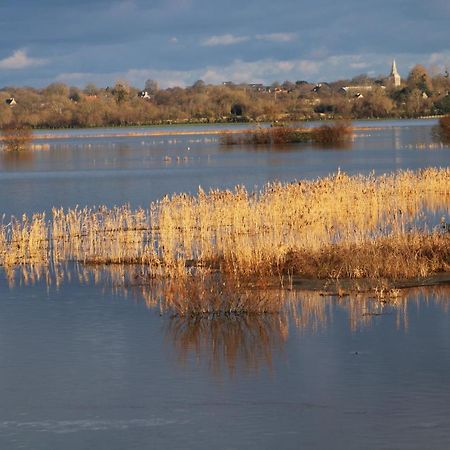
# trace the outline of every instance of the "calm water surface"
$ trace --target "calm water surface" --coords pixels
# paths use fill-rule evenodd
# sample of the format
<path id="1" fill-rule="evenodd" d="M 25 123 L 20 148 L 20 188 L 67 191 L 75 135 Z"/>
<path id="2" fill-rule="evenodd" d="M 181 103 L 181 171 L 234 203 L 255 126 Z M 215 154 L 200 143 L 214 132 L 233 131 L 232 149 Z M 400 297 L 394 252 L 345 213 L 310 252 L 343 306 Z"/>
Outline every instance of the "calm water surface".
<path id="1" fill-rule="evenodd" d="M 137 290 L 112 289 L 111 284 L 84 282 L 75 272 L 58 286 L 40 281 L 11 283 L 0 270 L 0 449 L 138 449 L 157 448 L 296 449 L 300 448 L 349 449 L 450 449 L 450 287 L 408 291 L 395 305 L 382 307 L 368 301 L 352 301 L 295 293 L 282 314 L 250 318 L 190 321 L 163 315 Z M 77 138 L 77 130 L 68 138 L 35 141 L 41 148 L 27 154 L 0 156 L 0 213 L 7 216 L 50 210 L 52 206 L 119 205 L 143 206 L 167 193 L 244 184 L 250 189 L 275 179 L 285 181 L 326 175 L 339 169 L 352 173 L 386 172 L 432 166 L 449 166 L 450 148 L 434 146 L 430 133 L 435 121 L 363 122 L 351 150 L 322 150 L 305 145 L 289 146 L 272 151 L 263 147 L 221 147 L 214 136 L 114 137 L 114 131 L 102 130 L 103 138 Z"/>
<path id="2" fill-rule="evenodd" d="M 74 135 L 67 139 L 36 140 L 36 145 L 42 149 L 18 155 L 0 154 L 0 211 L 8 216 L 50 210 L 54 205 L 68 207 L 104 204 L 108 206 L 130 203 L 134 207 L 147 207 L 151 201 L 176 192 L 196 193 L 199 186 L 205 189 L 213 187 L 231 188 L 241 183 L 251 190 L 273 180 L 290 181 L 302 178 L 314 178 L 336 172 L 339 168 L 349 173 L 390 172 L 399 169 L 415 169 L 430 166 L 447 166 L 450 159 L 450 148 L 427 148 L 432 142 L 431 131 L 437 120 L 413 121 L 378 121 L 355 123 L 365 129 L 357 132 L 352 148 L 345 150 L 326 150 L 302 144 L 281 146 L 275 151 L 265 146 L 225 147 L 220 145 L 217 135 L 190 135 L 186 136 L 77 138 L 77 134 L 95 133 L 105 135 L 117 133 L 117 129 L 59 131 L 53 133 Z M 190 132 L 217 127 L 191 127 Z M 140 132 L 154 129 L 139 128 Z"/>
<path id="3" fill-rule="evenodd" d="M 411 292 L 396 306 L 379 309 L 345 300 L 299 295 L 289 312 L 280 315 L 219 321 L 192 322 L 160 315 L 157 309 L 149 308 L 137 293 L 112 293 L 104 287 L 74 282 L 48 288 L 42 284 L 10 288 L 3 277 L 0 286 L 0 449 L 81 449 L 212 448 L 326 448 L 349 449 L 373 448 L 444 449 L 450 447 L 450 324 L 448 312 L 450 289 Z M 371 310 L 381 315 L 366 315 Z"/>

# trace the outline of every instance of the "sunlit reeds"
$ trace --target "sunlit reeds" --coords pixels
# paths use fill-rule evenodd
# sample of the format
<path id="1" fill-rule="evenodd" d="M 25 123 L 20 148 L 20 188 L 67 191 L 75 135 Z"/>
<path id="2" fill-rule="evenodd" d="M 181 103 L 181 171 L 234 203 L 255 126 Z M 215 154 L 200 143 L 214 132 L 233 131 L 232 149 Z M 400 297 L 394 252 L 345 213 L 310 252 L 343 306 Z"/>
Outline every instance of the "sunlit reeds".
<path id="1" fill-rule="evenodd" d="M 421 278 L 450 270 L 450 220 L 450 168 L 430 168 L 416 172 L 403 171 L 388 175 L 349 176 L 341 172 L 318 180 L 292 183 L 269 183 L 260 192 L 249 192 L 241 185 L 232 190 L 199 191 L 197 195 L 177 194 L 151 204 L 148 210 L 133 210 L 128 206 L 111 208 L 55 209 L 49 221 L 42 214 L 2 223 L 0 230 L 0 265 L 10 268 L 22 264 L 61 264 L 70 261 L 86 264 L 134 265 L 144 267 L 146 280 L 162 280 L 165 296 L 172 299 L 173 310 L 182 315 L 208 313 L 219 310 L 232 312 L 271 311 L 273 306 L 263 300 L 255 307 L 245 300 L 246 289 L 264 284 L 291 287 L 297 278 L 338 280 L 343 278 L 396 280 L 410 278 Z"/>

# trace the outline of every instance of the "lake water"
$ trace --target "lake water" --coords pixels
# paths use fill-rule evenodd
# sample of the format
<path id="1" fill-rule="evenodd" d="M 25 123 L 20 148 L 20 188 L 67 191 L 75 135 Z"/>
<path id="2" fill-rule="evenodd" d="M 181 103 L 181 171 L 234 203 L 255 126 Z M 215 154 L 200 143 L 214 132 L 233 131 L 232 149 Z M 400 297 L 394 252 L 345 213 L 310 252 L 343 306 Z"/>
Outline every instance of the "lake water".
<path id="1" fill-rule="evenodd" d="M 236 449 L 309 448 L 358 449 L 450 449 L 450 286 L 409 290 L 391 306 L 364 299 L 339 299 L 304 293 L 288 293 L 285 311 L 275 315 L 190 321 L 164 314 L 145 296 L 145 290 L 128 289 L 74 272 L 60 284 L 18 279 L 14 285 L 0 270 L 0 449 L 145 449 L 149 448 Z M 450 148 L 434 145 L 431 136 L 432 120 L 361 123 L 351 150 L 328 150 L 299 145 L 276 149 L 220 146 L 215 136 L 200 135 L 118 138 L 113 131 L 102 130 L 103 138 L 77 138 L 78 131 L 68 138 L 36 140 L 40 147 L 30 154 L 0 156 L 0 215 L 50 211 L 52 206 L 119 205 L 145 206 L 164 194 L 183 191 L 195 192 L 198 187 L 230 187 L 243 183 L 250 189 L 275 179 L 285 181 L 322 176 L 340 169 L 353 174 L 449 165 Z"/>
<path id="2" fill-rule="evenodd" d="M 439 148 L 429 147 L 432 143 L 431 130 L 437 120 L 391 121 L 356 122 L 355 126 L 365 127 L 357 132 L 352 148 L 344 150 L 321 149 L 301 144 L 278 147 L 276 151 L 264 146 L 252 147 L 235 146 L 229 147 L 220 145 L 216 135 L 180 135 L 149 137 L 129 137 L 77 138 L 77 133 L 85 136 L 90 133 L 105 135 L 117 133 L 118 129 L 75 130 L 54 132 L 56 136 L 66 134 L 70 138 L 35 140 L 39 150 L 18 155 L 0 154 L 0 211 L 8 216 L 35 212 L 50 211 L 53 206 L 119 205 L 129 203 L 134 207 L 147 207 L 151 201 L 176 192 L 196 192 L 200 185 L 205 189 L 212 187 L 231 188 L 241 183 L 251 190 L 273 180 L 290 181 L 302 178 L 317 178 L 341 170 L 352 174 L 374 172 L 378 174 L 403 169 L 415 169 L 430 166 L 448 166 L 450 147 Z M 218 126 L 192 127 L 170 128 L 175 131 L 215 130 Z M 128 132 L 158 131 L 160 128 L 130 128 Z"/>

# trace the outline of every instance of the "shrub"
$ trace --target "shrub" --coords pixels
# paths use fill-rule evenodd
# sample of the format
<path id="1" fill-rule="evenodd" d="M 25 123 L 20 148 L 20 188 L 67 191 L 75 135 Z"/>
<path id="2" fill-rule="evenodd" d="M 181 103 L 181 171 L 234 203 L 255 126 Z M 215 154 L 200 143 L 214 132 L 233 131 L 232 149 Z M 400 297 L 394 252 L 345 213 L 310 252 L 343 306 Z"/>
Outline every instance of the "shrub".
<path id="1" fill-rule="evenodd" d="M 450 143 L 450 114 L 440 118 L 436 131 L 437 136 L 442 142 L 446 143 Z"/>
<path id="2" fill-rule="evenodd" d="M 32 131 L 30 127 L 13 123 L 4 126 L 1 131 L 2 138 L 2 142 L 3 146 L 6 151 L 19 151 L 26 150 L 30 144 L 32 140 Z"/>
<path id="3" fill-rule="evenodd" d="M 335 145 L 339 146 L 348 144 L 351 141 L 353 130 L 351 123 L 347 121 L 340 121 L 342 122 L 337 122 L 331 125 L 324 125 L 313 129 L 311 134 L 311 138 L 314 143 L 320 145 L 328 146 Z"/>

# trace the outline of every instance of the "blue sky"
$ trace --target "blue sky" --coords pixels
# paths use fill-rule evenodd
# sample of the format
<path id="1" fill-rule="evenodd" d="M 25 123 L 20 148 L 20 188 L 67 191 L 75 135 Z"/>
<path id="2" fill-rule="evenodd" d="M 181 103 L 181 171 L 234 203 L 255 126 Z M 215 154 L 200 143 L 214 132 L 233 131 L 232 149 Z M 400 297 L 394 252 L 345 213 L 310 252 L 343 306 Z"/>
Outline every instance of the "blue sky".
<path id="1" fill-rule="evenodd" d="M 418 63 L 441 70 L 450 66 L 450 0 L 347 0 L 339 2 L 335 0 L 256 0 L 112 0 L 0 0 L 0 86 L 25 85 L 40 87 L 53 82 L 61 82 L 81 87 L 91 82 L 101 86 L 111 85 L 118 80 L 126 80 L 134 86 L 142 88 L 146 79 L 157 79 L 162 87 L 189 85 L 201 78 L 208 83 L 219 83 L 223 81 L 268 83 L 287 80 L 326 81 L 352 77 L 364 73 L 375 76 L 388 73 L 391 61 L 395 56 L 400 73 L 405 77 L 413 65 Z"/>

